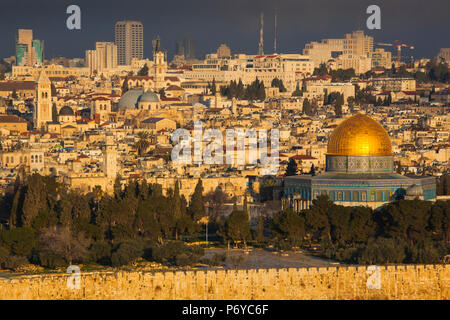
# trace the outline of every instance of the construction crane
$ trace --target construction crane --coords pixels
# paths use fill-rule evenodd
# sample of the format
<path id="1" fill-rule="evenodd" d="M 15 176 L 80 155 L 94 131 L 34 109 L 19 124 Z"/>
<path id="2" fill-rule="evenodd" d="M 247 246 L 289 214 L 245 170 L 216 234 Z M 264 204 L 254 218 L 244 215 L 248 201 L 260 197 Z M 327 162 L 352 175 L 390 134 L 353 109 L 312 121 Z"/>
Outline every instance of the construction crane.
<path id="1" fill-rule="evenodd" d="M 409 45 L 404 43 L 400 40 L 396 40 L 395 42 L 391 43 L 375 43 L 375 45 L 382 46 L 390 46 L 395 48 L 396 50 L 397 48 L 397 63 L 400 64 L 401 60 L 401 51 L 402 47 L 404 47 L 410 49 L 414 49 L 414 46 Z"/>

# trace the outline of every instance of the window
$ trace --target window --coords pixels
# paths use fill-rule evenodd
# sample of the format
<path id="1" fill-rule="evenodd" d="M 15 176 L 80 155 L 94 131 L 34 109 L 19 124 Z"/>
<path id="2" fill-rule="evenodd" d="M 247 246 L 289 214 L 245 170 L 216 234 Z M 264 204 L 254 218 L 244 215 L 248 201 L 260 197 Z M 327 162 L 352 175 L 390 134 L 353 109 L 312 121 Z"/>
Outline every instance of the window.
<path id="1" fill-rule="evenodd" d="M 345 200 L 347 201 L 351 201 L 351 192 L 350 191 L 346 191 L 345 194 Z"/>
<path id="2" fill-rule="evenodd" d="M 331 191 L 329 195 L 331 201 L 335 201 L 336 200 L 335 197 L 335 191 Z"/>
<path id="3" fill-rule="evenodd" d="M 384 197 L 385 201 L 389 201 L 390 199 L 390 191 L 385 191 L 385 193 Z"/>
<path id="4" fill-rule="evenodd" d="M 377 201 L 383 201 L 383 192 L 379 191 L 378 193 L 377 191 Z"/>
<path id="5" fill-rule="evenodd" d="M 359 192 L 358 191 L 354 191 L 353 194 L 353 200 L 355 201 L 359 201 Z"/>

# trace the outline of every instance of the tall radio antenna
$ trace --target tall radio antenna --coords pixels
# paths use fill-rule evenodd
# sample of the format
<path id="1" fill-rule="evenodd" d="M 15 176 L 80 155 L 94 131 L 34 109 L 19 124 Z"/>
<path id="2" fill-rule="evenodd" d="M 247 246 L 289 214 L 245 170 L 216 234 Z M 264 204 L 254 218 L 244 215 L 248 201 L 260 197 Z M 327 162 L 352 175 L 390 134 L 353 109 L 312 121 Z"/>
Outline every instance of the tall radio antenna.
<path id="1" fill-rule="evenodd" d="M 264 20 L 264 16 L 263 12 L 261 12 L 260 21 L 260 37 L 258 50 L 258 54 L 260 55 L 264 55 L 263 45 L 264 46 L 263 40 L 263 36 Z"/>
<path id="2" fill-rule="evenodd" d="M 275 9 L 274 26 L 274 53 L 277 53 L 277 7 L 275 3 Z"/>

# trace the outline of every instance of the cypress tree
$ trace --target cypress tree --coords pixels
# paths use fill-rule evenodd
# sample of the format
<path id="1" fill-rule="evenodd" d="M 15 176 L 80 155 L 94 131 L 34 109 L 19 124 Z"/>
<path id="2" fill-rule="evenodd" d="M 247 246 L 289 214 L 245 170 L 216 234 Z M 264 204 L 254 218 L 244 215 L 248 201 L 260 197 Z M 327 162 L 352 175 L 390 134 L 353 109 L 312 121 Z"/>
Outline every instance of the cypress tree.
<path id="1" fill-rule="evenodd" d="M 205 216 L 205 212 L 203 194 L 203 190 L 202 181 L 203 180 L 199 179 L 192 196 L 189 208 L 189 212 L 193 220 L 196 221 L 200 220 L 201 218 Z"/>

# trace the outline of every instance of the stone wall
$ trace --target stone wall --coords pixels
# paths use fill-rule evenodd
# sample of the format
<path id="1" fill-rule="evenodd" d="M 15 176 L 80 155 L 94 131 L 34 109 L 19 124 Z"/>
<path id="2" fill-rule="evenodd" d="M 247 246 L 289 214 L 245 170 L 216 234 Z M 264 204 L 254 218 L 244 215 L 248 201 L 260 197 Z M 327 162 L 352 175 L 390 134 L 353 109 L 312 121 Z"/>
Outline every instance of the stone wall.
<path id="1" fill-rule="evenodd" d="M 353 267 L 266 269 L 199 271 L 155 272 L 133 272 L 81 273 L 81 289 L 67 289 L 68 274 L 56 274 L 23 276 L 0 280 L 0 299 L 220 299 L 331 299 L 441 299 L 446 300 L 450 299 L 450 267 L 445 265 L 409 265 L 407 266 L 380 266 L 380 289 L 368 289 L 367 280 L 374 275 L 367 267 Z"/>

